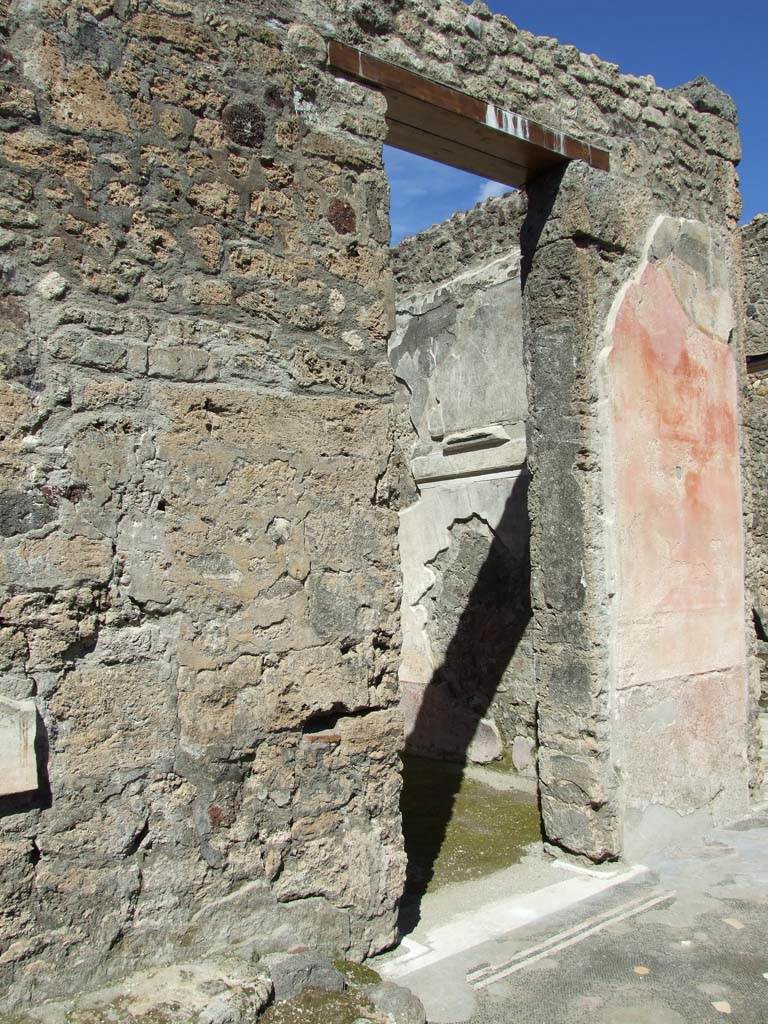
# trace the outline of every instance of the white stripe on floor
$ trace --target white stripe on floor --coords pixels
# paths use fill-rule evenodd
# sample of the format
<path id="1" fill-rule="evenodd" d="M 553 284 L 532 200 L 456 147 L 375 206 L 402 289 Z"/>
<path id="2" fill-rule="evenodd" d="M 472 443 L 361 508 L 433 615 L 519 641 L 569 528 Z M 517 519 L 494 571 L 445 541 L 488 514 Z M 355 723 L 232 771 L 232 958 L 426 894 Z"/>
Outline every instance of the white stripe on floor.
<path id="1" fill-rule="evenodd" d="M 458 914 L 445 923 L 429 929 L 418 940 L 405 939 L 401 945 L 406 950 L 402 955 L 384 962 L 377 968 L 385 978 L 398 979 L 485 942 L 499 938 L 511 932 L 645 874 L 648 869 L 642 865 L 636 865 L 621 874 L 596 878 L 590 875 L 579 875 L 532 892 L 490 902 L 471 910 Z"/>
<path id="2" fill-rule="evenodd" d="M 493 972 L 471 983 L 475 989 L 483 989 L 540 960 L 574 945 L 614 924 L 635 916 L 673 898 L 676 893 L 669 891 L 650 899 L 642 901 L 636 900 L 617 908 L 612 912 L 601 916 L 605 919 L 591 927 L 578 926 L 553 936 L 546 942 L 522 951 L 505 964 L 489 970 Z"/>
<path id="3" fill-rule="evenodd" d="M 520 959 L 528 956 L 555 943 L 572 935 L 587 929 L 593 925 L 613 917 L 617 914 L 646 902 L 650 897 L 647 892 L 617 907 L 614 907 L 580 921 L 574 925 L 557 933 L 538 944 L 521 951 L 510 957 L 508 961 L 498 965 L 484 964 L 466 973 L 466 979 L 473 983 L 486 975 L 497 971 Z"/>

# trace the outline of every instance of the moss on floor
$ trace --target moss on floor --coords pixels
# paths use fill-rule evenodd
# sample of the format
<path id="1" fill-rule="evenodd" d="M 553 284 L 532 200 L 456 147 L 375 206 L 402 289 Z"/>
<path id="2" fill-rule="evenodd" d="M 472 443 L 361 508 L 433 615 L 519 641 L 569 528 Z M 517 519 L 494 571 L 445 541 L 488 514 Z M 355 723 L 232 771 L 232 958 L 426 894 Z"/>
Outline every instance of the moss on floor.
<path id="1" fill-rule="evenodd" d="M 344 977 L 348 986 L 361 987 L 368 985 L 375 985 L 381 982 L 381 977 L 376 971 L 365 965 L 352 961 L 344 959 L 335 959 L 333 962 L 334 966 Z"/>
<path id="2" fill-rule="evenodd" d="M 259 1019 L 260 1024 L 364 1024 L 387 1024 L 386 1017 L 374 1009 L 370 1002 L 360 990 L 349 989 L 342 993 L 332 993 L 310 988 L 294 999 L 273 1004 Z"/>
<path id="3" fill-rule="evenodd" d="M 499 759 L 487 763 L 482 766 L 484 769 L 494 771 L 500 774 L 509 774 L 515 771 L 513 764 L 511 750 L 506 748 Z"/>
<path id="4" fill-rule="evenodd" d="M 408 755 L 403 758 L 404 789 L 401 804 L 406 849 L 409 865 L 409 889 L 413 892 L 433 891 L 449 883 L 474 880 L 520 861 L 527 845 L 541 840 L 540 820 L 536 799 L 524 793 L 497 790 L 465 776 L 462 766 Z"/>

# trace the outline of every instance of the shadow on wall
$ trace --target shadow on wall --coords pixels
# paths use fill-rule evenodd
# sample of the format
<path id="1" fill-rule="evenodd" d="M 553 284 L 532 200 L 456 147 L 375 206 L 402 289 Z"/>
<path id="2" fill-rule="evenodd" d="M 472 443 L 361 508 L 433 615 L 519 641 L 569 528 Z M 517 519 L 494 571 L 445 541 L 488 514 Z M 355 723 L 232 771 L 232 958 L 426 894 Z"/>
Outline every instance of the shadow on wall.
<path id="1" fill-rule="evenodd" d="M 442 661 L 427 686 L 414 726 L 406 742 L 406 751 L 425 753 L 462 765 L 467 763 L 469 749 L 482 719 L 486 718 L 506 669 L 522 639 L 531 617 L 529 536 L 527 514 L 528 475 L 522 475 L 515 480 L 486 557 L 479 570 Z M 401 803 L 408 870 L 399 923 L 401 934 L 408 934 L 419 920 L 419 904 L 433 876 L 435 863 L 445 840 L 462 779 L 460 771 L 443 773 L 427 793 L 415 765 L 405 769 Z M 516 538 L 514 550 L 499 538 Z"/>

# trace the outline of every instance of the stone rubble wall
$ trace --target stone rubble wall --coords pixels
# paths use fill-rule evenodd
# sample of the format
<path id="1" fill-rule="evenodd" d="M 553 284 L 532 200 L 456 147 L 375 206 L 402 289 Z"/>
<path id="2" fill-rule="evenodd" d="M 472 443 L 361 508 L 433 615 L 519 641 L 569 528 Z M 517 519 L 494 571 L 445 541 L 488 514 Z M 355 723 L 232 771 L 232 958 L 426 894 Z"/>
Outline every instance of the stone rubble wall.
<path id="1" fill-rule="evenodd" d="M 0 1003 L 6 1005 L 87 985 L 141 961 L 308 944 L 360 957 L 391 943 L 404 866 L 398 807 L 401 720 L 396 707 L 399 638 L 393 380 L 385 351 L 391 316 L 386 183 L 380 157 L 383 106 L 378 96 L 317 71 L 317 37 L 284 22 L 272 27 L 249 6 L 245 19 L 170 3 L 51 2 L 4 9 L 0 230 L 3 269 L 0 485 L 0 678 L 4 697 L 38 703 L 41 772 L 38 792 L 3 798 L 0 821 Z"/>
<path id="2" fill-rule="evenodd" d="M 526 375 L 523 363 L 519 235 L 526 208 L 523 196 L 514 194 L 488 201 L 398 245 L 393 252 L 396 287 L 396 326 L 390 342 L 390 358 L 397 377 L 404 382 L 412 427 L 409 454 L 420 498 L 400 513 L 400 549 L 403 578 L 401 683 L 408 751 L 431 756 L 487 761 L 515 752 L 517 765 L 532 774 L 536 704 L 532 649 L 527 633 L 531 615 L 525 435 L 527 412 Z"/>
<path id="3" fill-rule="evenodd" d="M 734 102 L 702 77 L 672 91 L 659 88 L 651 76 L 622 75 L 619 66 L 549 37 L 532 35 L 502 15 L 493 15 L 481 0 L 468 5 L 458 0 L 408 0 L 401 2 L 357 0 L 351 4 L 336 0 L 324 6 L 314 0 L 306 10 L 328 15 L 335 34 L 344 41 L 420 74 L 610 150 L 612 179 L 631 181 L 637 191 L 681 215 L 737 222 L 740 204 L 735 165 L 742 154 Z"/>
<path id="4" fill-rule="evenodd" d="M 746 325 L 745 349 L 748 356 L 768 354 L 768 214 L 759 214 L 741 229 L 742 249 L 742 263 L 745 283 Z"/>
<path id="5" fill-rule="evenodd" d="M 506 194 L 483 202 L 466 211 L 457 212 L 448 219 L 414 236 L 405 238 L 392 250 L 393 268 L 397 298 L 445 282 L 498 257 L 508 255 L 512 246 L 519 251 L 519 236 L 527 206 L 524 193 L 515 190 Z"/>
<path id="6" fill-rule="evenodd" d="M 652 79 L 621 75 L 619 68 L 550 39 L 533 37 L 502 17 L 492 17 L 483 4 L 413 3 L 396 9 L 360 2 L 341 17 L 342 38 L 382 57 L 610 150 L 610 175 L 575 164 L 539 177 L 528 185 L 529 205 L 522 232 L 521 273 L 529 407 L 527 450 L 532 477 L 527 501 L 531 527 L 533 638 L 537 669 L 540 798 L 545 836 L 551 844 L 601 860 L 619 855 L 624 844 L 624 778 L 613 756 L 613 696 L 618 594 L 609 568 L 614 544 L 612 490 L 600 380 L 606 326 L 616 295 L 636 269 L 653 221 L 661 214 L 690 218 L 735 238 L 741 206 L 735 165 L 741 154 L 733 102 L 703 78 L 670 92 L 659 89 Z M 726 256 L 734 282 L 735 253 Z M 670 758 L 669 771 L 674 776 L 680 769 Z"/>
<path id="7" fill-rule="evenodd" d="M 331 36 L 612 150 L 610 176 L 575 167 L 534 187 L 523 237 L 524 327 L 535 384 L 529 435 L 535 634 L 544 687 L 548 766 L 542 803 L 550 839 L 595 857 L 618 852 L 604 689 L 608 640 L 600 533 L 600 473 L 595 470 L 594 344 L 614 292 L 633 267 L 650 219 L 664 210 L 734 229 L 740 211 L 735 172 L 739 143 L 731 101 L 703 81 L 671 94 L 578 50 L 527 34 L 478 3 L 291 0 L 260 2 L 178 0 L 0 0 L 0 257 L 2 264 L 0 443 L 0 668 L 3 697 L 37 702 L 38 791 L 2 797 L 0 826 L 0 997 L 7 1007 L 89 985 L 138 965 L 304 942 L 361 956 L 392 943 L 404 867 L 398 808 L 399 774 L 397 506 L 411 485 L 395 444 L 402 425 L 385 347 L 394 322 L 385 178 L 381 163 L 385 105 L 379 94 L 328 73 L 323 39 Z"/>
<path id="8" fill-rule="evenodd" d="M 754 567 L 753 619 L 759 654 L 761 658 L 761 688 L 763 699 L 768 698 L 768 370 L 747 375 L 744 385 L 744 423 L 748 446 L 751 507 L 752 511 L 750 537 Z M 768 215 L 761 214 L 742 228 L 742 251 L 745 293 L 746 355 L 768 355 Z"/>
<path id="9" fill-rule="evenodd" d="M 412 3 L 395 9 L 360 1 L 337 19 L 343 39 L 377 55 L 610 150 L 608 175 L 576 162 L 537 177 L 527 185 L 528 207 L 521 233 L 524 347 L 528 381 L 527 457 L 531 475 L 528 501 L 531 535 L 533 639 L 537 676 L 540 803 L 547 842 L 598 860 L 619 856 L 625 844 L 626 801 L 642 765 L 623 769 L 616 756 L 614 722 L 620 582 L 613 573 L 616 554 L 615 494 L 602 374 L 609 322 L 617 295 L 638 268 L 653 223 L 663 214 L 692 220 L 721 238 L 729 292 L 737 296 L 738 224 L 741 206 L 736 168 L 741 151 L 734 103 L 703 77 L 670 92 L 658 88 L 650 77 L 623 76 L 617 66 L 517 28 L 504 17 L 493 17 L 483 3 Z M 679 780 L 671 795 L 692 832 L 712 813 L 696 787 L 686 788 L 677 755 L 668 750 L 668 775 Z M 746 774 L 746 752 L 739 750 L 737 771 Z"/>

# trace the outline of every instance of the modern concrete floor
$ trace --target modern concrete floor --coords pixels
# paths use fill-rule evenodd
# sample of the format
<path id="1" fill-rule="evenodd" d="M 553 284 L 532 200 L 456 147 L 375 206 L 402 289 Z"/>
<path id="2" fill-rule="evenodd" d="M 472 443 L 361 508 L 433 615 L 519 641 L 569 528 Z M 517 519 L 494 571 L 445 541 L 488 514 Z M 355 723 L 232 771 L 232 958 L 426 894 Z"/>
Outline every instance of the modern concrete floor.
<path id="1" fill-rule="evenodd" d="M 476 881 L 447 887 L 424 897 L 419 924 L 397 949 L 371 964 L 385 976 L 412 989 L 424 1002 L 430 1024 L 588 1024 L 695 1024 L 728 1020 L 742 1024 L 768 1024 L 768 805 L 744 821 L 685 846 L 671 849 L 639 866 L 583 871 L 576 866 L 556 863 L 535 850 L 518 865 Z"/>

